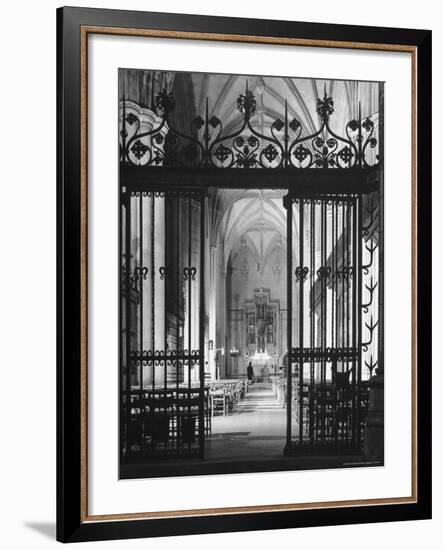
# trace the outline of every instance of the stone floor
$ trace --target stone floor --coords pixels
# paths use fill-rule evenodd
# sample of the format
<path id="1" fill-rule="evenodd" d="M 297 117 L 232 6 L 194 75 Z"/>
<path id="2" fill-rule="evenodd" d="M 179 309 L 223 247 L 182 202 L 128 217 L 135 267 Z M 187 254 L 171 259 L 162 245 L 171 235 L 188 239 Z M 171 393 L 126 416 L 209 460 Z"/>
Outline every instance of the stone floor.
<path id="1" fill-rule="evenodd" d="M 224 460 L 232 458 L 246 458 L 250 460 L 262 460 L 268 458 L 277 458 L 282 456 L 286 438 L 286 409 L 279 403 L 275 394 L 272 390 L 271 384 L 259 383 L 250 386 L 245 398 L 238 402 L 231 413 L 225 416 L 215 416 L 212 420 L 212 434 L 206 442 L 206 460 Z"/>
<path id="2" fill-rule="evenodd" d="M 380 465 L 366 462 L 362 456 L 352 456 L 305 455 L 288 457 L 283 454 L 286 441 L 286 410 L 278 401 L 272 390 L 271 384 L 259 383 L 251 385 L 244 399 L 235 404 L 234 410 L 225 416 L 216 416 L 212 418 L 212 433 L 205 441 L 205 457 L 203 462 L 197 459 L 165 460 L 150 462 L 121 465 L 120 476 L 122 479 L 147 477 L 192 475 L 245 472 L 261 472 L 266 471 L 353 467 L 364 465 Z M 298 427 L 293 417 L 293 434 L 297 433 Z"/>

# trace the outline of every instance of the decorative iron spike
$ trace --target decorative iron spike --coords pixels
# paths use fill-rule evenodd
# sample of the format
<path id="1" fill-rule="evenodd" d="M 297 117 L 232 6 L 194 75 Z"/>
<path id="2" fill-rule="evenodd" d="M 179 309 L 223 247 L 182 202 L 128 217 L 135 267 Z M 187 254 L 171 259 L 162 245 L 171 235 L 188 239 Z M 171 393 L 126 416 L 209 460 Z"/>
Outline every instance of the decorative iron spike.
<path id="1" fill-rule="evenodd" d="M 362 136 L 361 108 L 359 104 L 359 121 L 352 120 L 345 125 L 345 136 L 340 136 L 332 132 L 329 126 L 329 119 L 334 111 L 334 99 L 328 96 L 325 85 L 324 97 L 317 99 L 317 112 L 321 120 L 321 127 L 311 135 L 304 135 L 301 123 L 295 117 L 289 124 L 288 115 L 288 102 L 285 98 L 284 116 L 275 118 L 271 126 L 270 135 L 261 134 L 252 126 L 250 121 L 257 108 L 256 100 L 246 80 L 244 93 L 237 97 L 237 108 L 243 117 L 243 124 L 234 132 L 223 134 L 223 129 L 220 119 L 214 115 L 209 119 L 209 107 L 207 98 L 204 121 L 201 117 L 193 119 L 189 136 L 166 123 L 167 116 L 175 107 L 175 101 L 172 94 L 163 89 L 156 97 L 156 105 L 162 118 L 156 127 L 148 131 L 141 131 L 140 124 L 131 137 L 122 141 L 122 162 L 138 165 L 234 168 L 276 168 L 280 167 L 301 169 L 312 168 L 371 168 L 365 157 L 367 150 L 376 146 L 378 140 L 373 136 L 374 126 L 370 128 L 364 140 Z M 205 126 L 201 139 L 195 137 L 194 131 Z M 347 129 L 359 131 L 357 137 L 351 137 Z M 209 132 L 209 125 L 219 128 L 218 132 Z M 289 128 L 296 135 L 290 140 Z M 244 135 L 247 128 L 251 131 L 251 136 Z M 141 139 L 148 136 L 152 137 L 148 142 Z M 376 159 L 372 167 L 380 162 Z M 125 98 L 123 108 L 127 109 Z M 250 139 L 255 140 L 252 145 Z"/>

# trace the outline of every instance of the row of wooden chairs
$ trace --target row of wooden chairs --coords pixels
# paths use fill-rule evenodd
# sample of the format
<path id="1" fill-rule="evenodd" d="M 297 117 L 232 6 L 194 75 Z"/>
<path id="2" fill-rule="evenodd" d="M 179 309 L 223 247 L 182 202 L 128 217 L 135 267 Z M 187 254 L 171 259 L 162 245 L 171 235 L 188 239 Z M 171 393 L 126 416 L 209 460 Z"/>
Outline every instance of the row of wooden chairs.
<path id="1" fill-rule="evenodd" d="M 188 447 L 198 444 L 198 435 L 200 431 L 200 397 L 199 388 L 182 388 L 165 390 L 161 388 L 154 390 L 133 390 L 130 395 L 130 403 L 126 402 L 126 396 L 123 404 L 124 410 L 126 437 L 126 448 L 129 453 L 136 453 L 149 454 L 150 451 L 155 453 L 158 449 L 178 449 L 183 446 Z M 211 432 L 211 416 L 209 412 L 209 388 L 206 388 L 204 394 L 204 432 L 207 437 Z"/>
<path id="2" fill-rule="evenodd" d="M 247 387 L 247 381 L 244 379 L 239 379 L 237 380 L 222 380 L 211 383 L 209 393 L 210 401 L 211 417 L 220 414 L 224 416 L 232 412 L 235 404 L 246 395 Z"/>
<path id="3" fill-rule="evenodd" d="M 321 388 L 317 386 L 311 390 L 307 384 L 303 386 L 303 431 L 306 435 L 311 431 L 316 438 L 319 437 L 327 439 L 347 439 L 352 426 L 354 410 L 353 409 L 353 397 L 355 390 L 349 385 L 345 388 L 338 389 L 331 385 Z M 363 384 L 361 389 L 360 402 L 360 421 L 363 426 L 367 411 L 369 394 L 367 386 Z M 300 422 L 299 391 L 299 385 L 296 383 L 294 395 L 294 405 L 293 410 L 297 422 Z"/>

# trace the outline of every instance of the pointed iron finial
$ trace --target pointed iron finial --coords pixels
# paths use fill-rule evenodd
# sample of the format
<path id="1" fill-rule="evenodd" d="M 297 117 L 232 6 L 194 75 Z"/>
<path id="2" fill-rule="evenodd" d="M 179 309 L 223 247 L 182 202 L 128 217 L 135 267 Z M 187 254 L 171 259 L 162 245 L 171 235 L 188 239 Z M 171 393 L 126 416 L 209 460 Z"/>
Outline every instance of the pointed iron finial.
<path id="1" fill-rule="evenodd" d="M 244 114 L 246 120 L 249 120 L 252 115 L 256 110 L 256 101 L 253 94 L 249 91 L 248 80 L 246 80 L 246 90 L 244 95 L 240 94 L 237 101 L 237 107 L 240 112 Z"/>

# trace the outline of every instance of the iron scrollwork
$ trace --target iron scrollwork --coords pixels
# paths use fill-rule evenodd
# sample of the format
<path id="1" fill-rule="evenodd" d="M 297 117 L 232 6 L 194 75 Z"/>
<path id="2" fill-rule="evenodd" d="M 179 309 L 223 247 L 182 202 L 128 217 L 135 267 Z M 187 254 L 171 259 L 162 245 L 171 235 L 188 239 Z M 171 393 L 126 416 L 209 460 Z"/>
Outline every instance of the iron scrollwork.
<path id="1" fill-rule="evenodd" d="M 369 347 L 372 343 L 373 339 L 373 334 L 379 323 L 378 321 L 374 321 L 373 316 L 371 315 L 369 323 L 365 321 L 365 325 L 369 332 L 369 340 L 365 342 L 362 342 L 361 346 L 363 351 L 366 352 L 368 351 Z"/>
<path id="2" fill-rule="evenodd" d="M 291 348 L 291 360 L 296 363 L 321 362 L 319 361 L 334 362 L 340 361 L 349 362 L 356 360 L 358 355 L 356 347 L 338 347 L 330 348 L 332 347 L 322 348 L 318 347 L 314 348 L 298 348 Z"/>
<path id="3" fill-rule="evenodd" d="M 300 279 L 303 283 L 305 281 L 309 271 L 309 268 L 306 266 L 303 267 L 299 266 L 295 269 L 295 273 L 296 281 L 300 281 Z"/>
<path id="4" fill-rule="evenodd" d="M 159 269 L 160 280 L 165 280 L 168 276 L 170 272 L 170 267 L 168 266 L 160 266 Z"/>
<path id="5" fill-rule="evenodd" d="M 362 360 L 368 371 L 371 378 L 374 370 L 378 364 L 378 360 L 374 359 L 373 355 L 378 348 L 377 338 L 379 327 L 378 295 L 379 289 L 379 274 L 378 261 L 380 237 L 378 234 L 379 230 L 379 218 L 380 202 L 378 198 L 369 198 L 364 209 L 366 213 L 364 221 L 361 227 L 361 235 L 363 247 L 363 255 L 361 267 L 362 287 L 361 305 L 362 323 L 362 339 L 361 344 Z"/>
<path id="6" fill-rule="evenodd" d="M 197 270 L 195 267 L 185 267 L 183 268 L 183 272 L 184 280 L 186 281 L 190 280 L 194 281 L 196 276 Z"/>
<path id="7" fill-rule="evenodd" d="M 338 280 L 346 280 L 346 281 L 353 278 L 353 267 L 351 266 L 343 266 L 343 268 L 336 271 L 336 275 Z"/>
<path id="8" fill-rule="evenodd" d="M 335 111 L 333 98 L 328 96 L 325 89 L 324 96 L 317 99 L 316 112 L 320 121 L 319 127 L 314 133 L 306 134 L 302 124 L 296 117 L 290 119 L 286 100 L 283 115 L 274 117 L 268 134 L 260 132 L 253 123 L 257 110 L 257 101 L 246 83 L 245 93 L 238 95 L 236 107 L 242 117 L 238 129 L 230 133 L 225 132 L 221 118 L 209 114 L 209 103 L 207 98 L 204 117 L 199 115 L 192 120 L 188 134 L 181 132 L 172 125 L 169 115 L 175 109 L 175 98 L 164 90 L 157 95 L 155 103 L 157 115 L 150 129 L 142 128 L 140 117 L 130 108 L 130 104 L 124 96 L 122 101 L 120 161 L 127 164 L 151 166 L 174 166 L 230 168 L 371 168 L 379 165 L 379 155 L 367 153 L 376 149 L 378 142 L 375 124 L 370 117 L 362 118 L 360 106 L 358 117 L 347 122 L 345 126 L 345 135 L 339 135 L 330 127 L 330 120 Z"/>
<path id="9" fill-rule="evenodd" d="M 132 290 L 137 291 L 139 282 L 147 279 L 148 271 L 148 267 L 144 266 L 136 266 L 132 272 L 127 268 L 126 263 L 123 263 L 121 269 L 121 279 L 124 286 L 129 278 L 129 285 Z"/>
<path id="10" fill-rule="evenodd" d="M 165 362 L 169 365 L 177 364 L 177 360 L 182 365 L 186 364 L 192 366 L 198 364 L 201 359 L 201 355 L 200 350 L 190 350 L 186 349 L 182 350 L 157 350 L 147 349 L 149 350 L 137 351 L 130 351 L 130 361 L 133 366 L 140 366 L 141 363 L 144 366 L 162 366 Z"/>
<path id="11" fill-rule="evenodd" d="M 321 266 L 317 271 L 318 278 L 321 279 L 327 279 L 331 274 L 332 269 L 328 266 Z"/>

